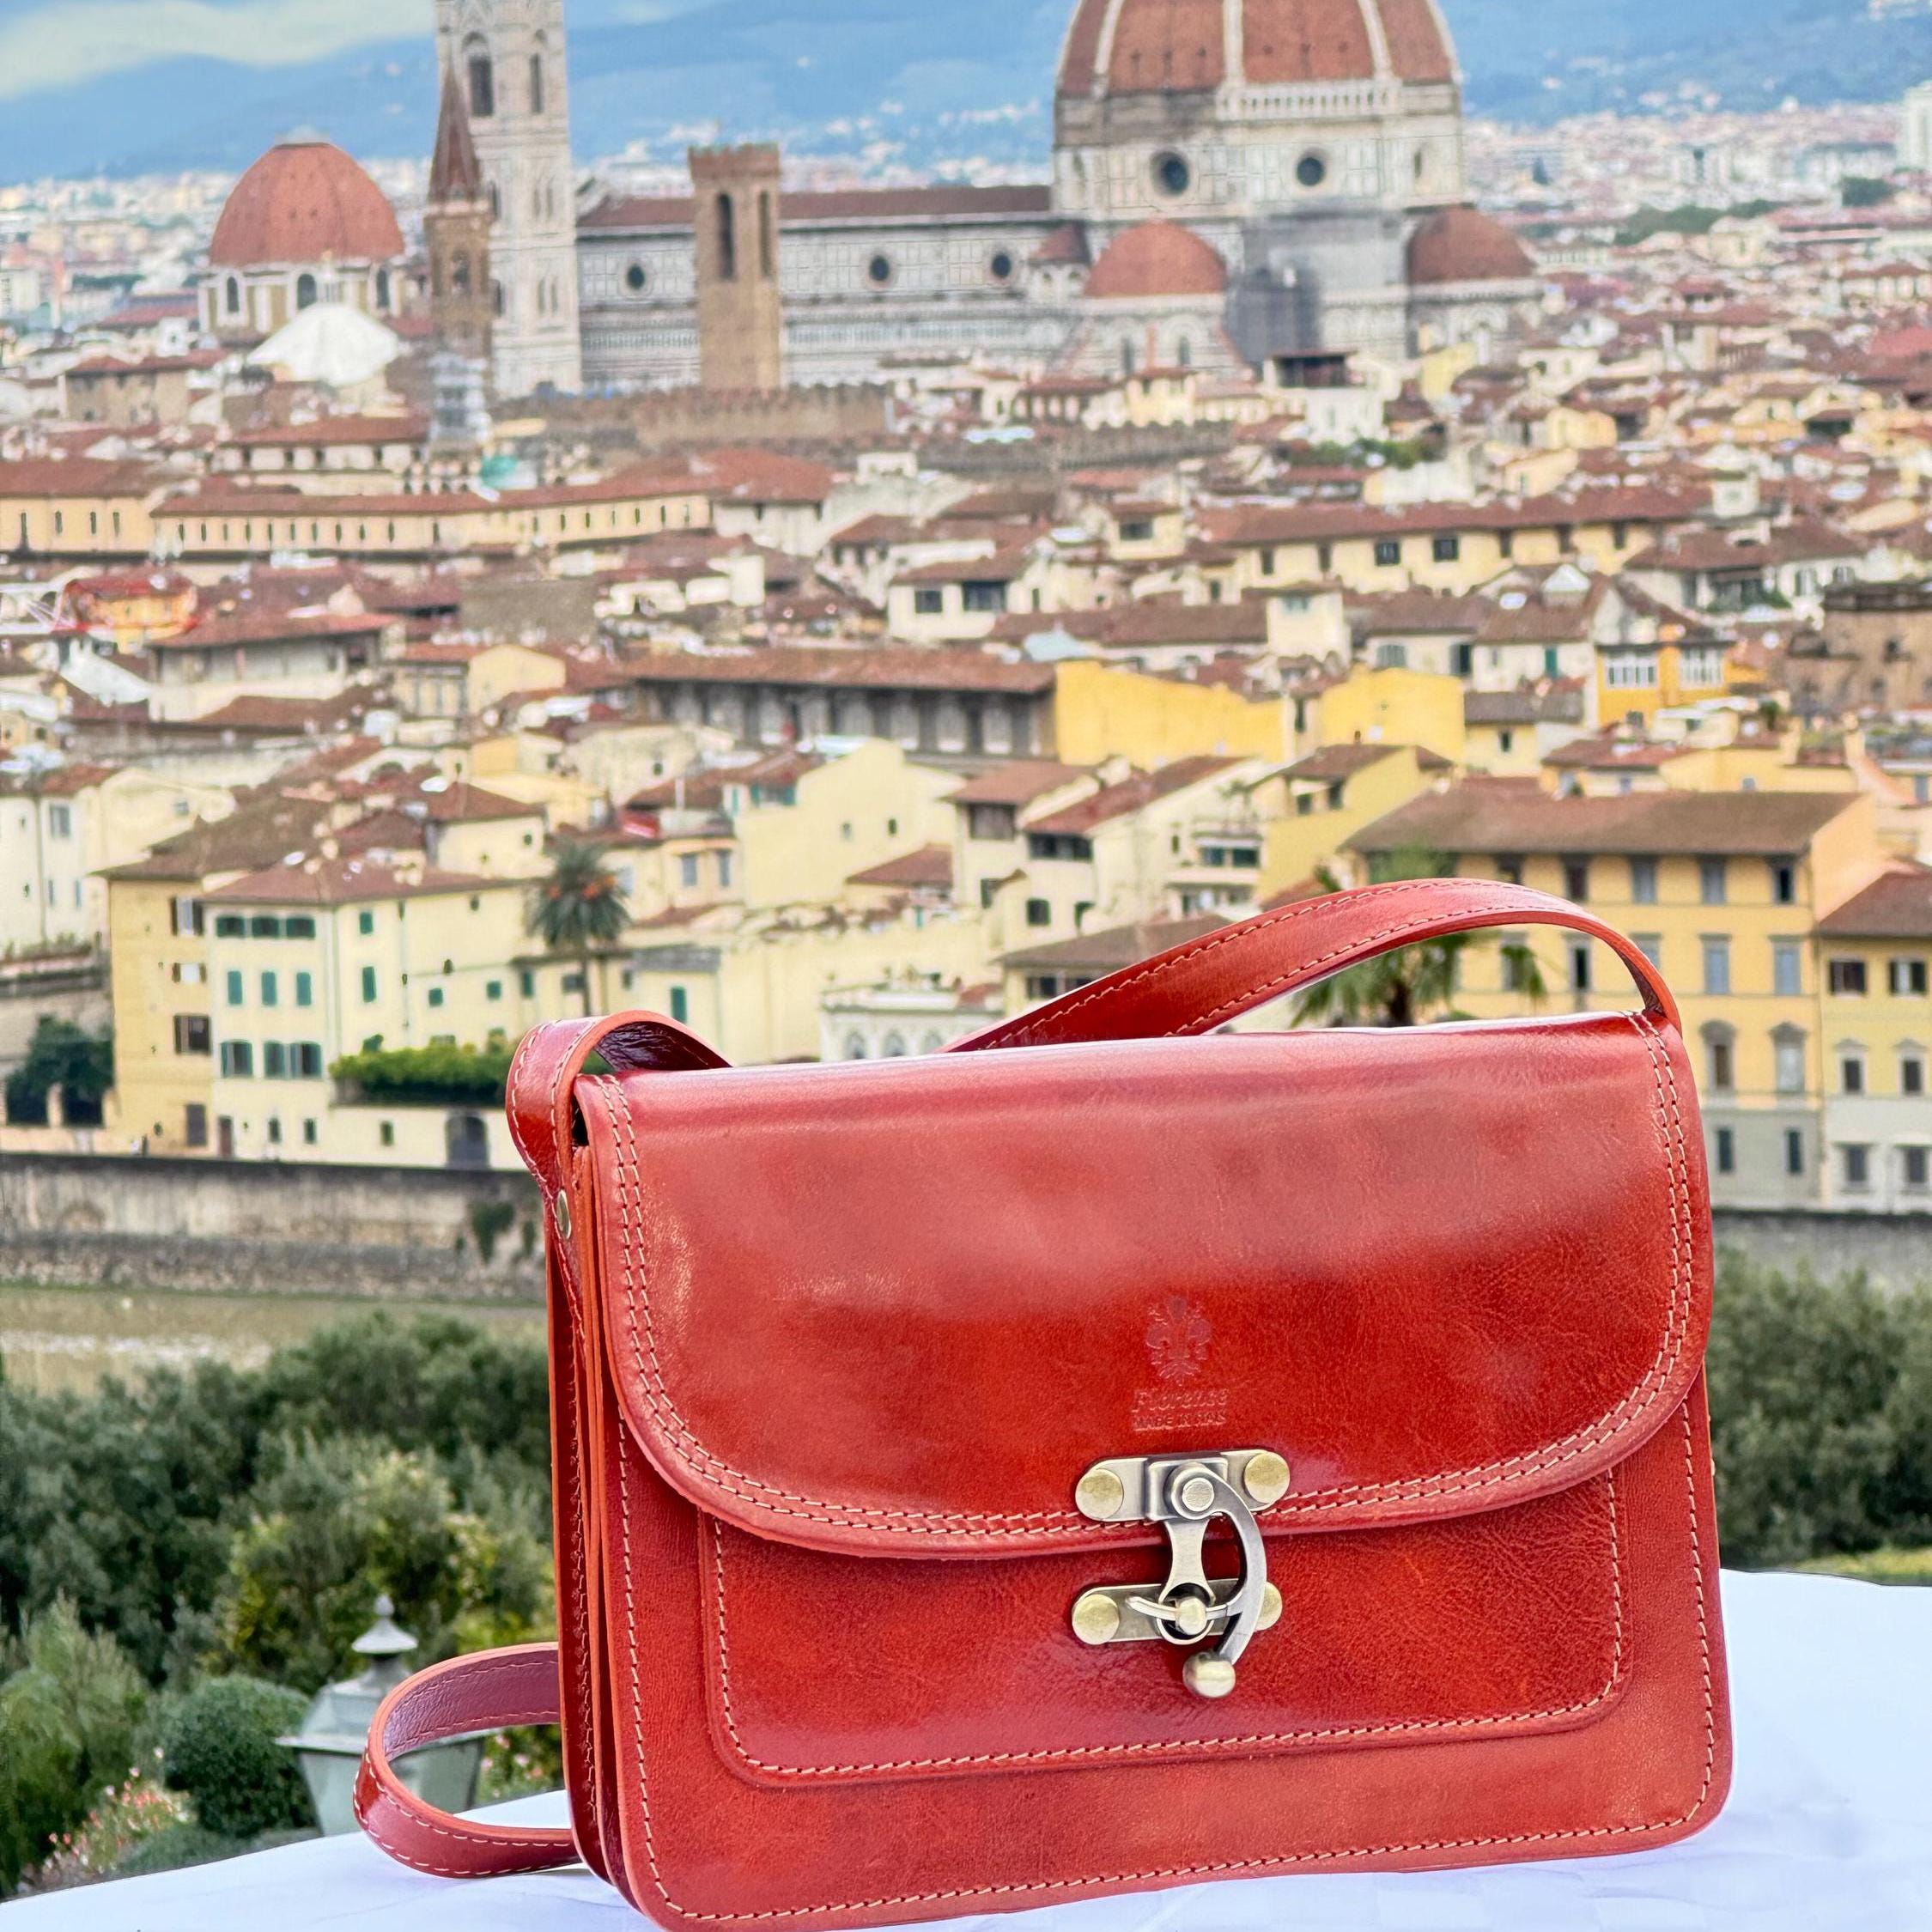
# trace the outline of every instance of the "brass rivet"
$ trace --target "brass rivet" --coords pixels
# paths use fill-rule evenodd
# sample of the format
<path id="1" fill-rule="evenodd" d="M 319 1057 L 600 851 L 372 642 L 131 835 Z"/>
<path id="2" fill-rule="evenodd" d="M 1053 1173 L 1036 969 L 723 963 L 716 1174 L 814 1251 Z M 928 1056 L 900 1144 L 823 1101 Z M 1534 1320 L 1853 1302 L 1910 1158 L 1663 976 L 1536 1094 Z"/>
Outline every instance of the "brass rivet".
<path id="1" fill-rule="evenodd" d="M 1074 1498 L 1079 1511 L 1092 1520 L 1111 1521 L 1127 1499 L 1124 1484 L 1117 1473 L 1103 1466 L 1089 1470 L 1079 1480 Z"/>
<path id="2" fill-rule="evenodd" d="M 1228 1696 L 1236 1688 L 1236 1666 L 1223 1660 L 1212 1651 L 1198 1651 L 1188 1657 L 1183 1668 L 1183 1679 L 1188 1688 L 1196 1695 L 1210 1700 Z"/>
<path id="3" fill-rule="evenodd" d="M 1264 1507 L 1279 1500 L 1289 1489 L 1291 1473 L 1285 1459 L 1274 1452 L 1263 1450 L 1249 1458 L 1243 1472 L 1243 1486 L 1251 1500 L 1257 1505 Z"/>
<path id="4" fill-rule="evenodd" d="M 1076 1601 L 1072 1614 L 1072 1629 L 1078 1640 L 1088 1645 L 1103 1645 L 1111 1641 L 1120 1628 L 1121 1619 L 1118 1604 L 1104 1592 L 1097 1590 L 1087 1593 Z"/>
<path id="5" fill-rule="evenodd" d="M 561 1238 L 568 1242 L 572 1237 L 573 1225 L 568 1196 L 561 1191 L 556 1198 L 554 1216 L 558 1233 Z"/>
<path id="6" fill-rule="evenodd" d="M 1258 1629 L 1264 1630 L 1273 1627 L 1279 1619 L 1284 1608 L 1279 1589 L 1270 1581 L 1264 1584 L 1261 1606 L 1257 1621 Z"/>

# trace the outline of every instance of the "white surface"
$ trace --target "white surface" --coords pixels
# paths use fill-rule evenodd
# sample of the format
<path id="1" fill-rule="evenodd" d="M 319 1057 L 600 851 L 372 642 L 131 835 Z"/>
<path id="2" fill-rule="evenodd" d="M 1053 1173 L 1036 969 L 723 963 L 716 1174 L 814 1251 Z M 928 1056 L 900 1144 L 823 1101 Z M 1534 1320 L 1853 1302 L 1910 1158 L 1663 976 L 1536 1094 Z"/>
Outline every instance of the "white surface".
<path id="1" fill-rule="evenodd" d="M 1691 1841 L 1650 1854 L 1437 1874 L 1303 1875 L 1216 1884 L 969 1922 L 1011 1932 L 1891 1932 L 1932 1927 L 1932 1589 L 1886 1589 L 1813 1577 L 1728 1575 L 1724 1583 L 1737 1763 L 1732 1798 L 1717 1821 Z M 583 1872 L 468 1882 L 426 1879 L 393 1864 L 359 1837 L 312 1843 L 193 1871 L 85 1889 L 7 1907 L 6 1932 L 621 1932 L 641 1923 L 615 1894 Z M 561 1799 L 508 1807 L 500 1815 L 561 1823 Z"/>

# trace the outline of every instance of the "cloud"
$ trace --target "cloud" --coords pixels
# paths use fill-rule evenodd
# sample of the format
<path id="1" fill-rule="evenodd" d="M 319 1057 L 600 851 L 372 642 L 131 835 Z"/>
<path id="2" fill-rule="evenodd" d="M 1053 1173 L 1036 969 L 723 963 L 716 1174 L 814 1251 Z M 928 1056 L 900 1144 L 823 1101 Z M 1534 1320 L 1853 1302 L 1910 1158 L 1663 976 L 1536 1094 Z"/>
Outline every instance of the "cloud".
<path id="1" fill-rule="evenodd" d="M 341 54 L 361 46 L 429 33 L 432 24 L 431 0 L 47 0 L 0 24 L 0 99 L 15 98 L 61 88 L 179 58 L 199 58 L 260 69 L 294 65 Z"/>

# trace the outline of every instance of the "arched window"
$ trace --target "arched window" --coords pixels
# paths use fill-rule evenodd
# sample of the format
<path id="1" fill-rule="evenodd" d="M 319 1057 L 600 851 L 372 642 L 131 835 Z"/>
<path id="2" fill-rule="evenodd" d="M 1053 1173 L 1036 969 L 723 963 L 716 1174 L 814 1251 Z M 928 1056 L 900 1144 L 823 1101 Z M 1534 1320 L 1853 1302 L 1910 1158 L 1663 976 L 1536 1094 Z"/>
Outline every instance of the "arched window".
<path id="1" fill-rule="evenodd" d="M 845 1057 L 847 1060 L 862 1060 L 867 1057 L 866 1039 L 862 1034 L 854 1032 L 848 1036 L 845 1044 Z"/>
<path id="2" fill-rule="evenodd" d="M 529 59 L 529 112 L 533 116 L 542 115 L 545 111 L 545 80 L 543 52 L 539 51 L 532 53 Z"/>
<path id="3" fill-rule="evenodd" d="M 375 299 L 379 309 L 386 312 L 390 309 L 392 303 L 392 286 L 389 270 L 385 267 L 378 270 L 375 280 Z"/>
<path id="4" fill-rule="evenodd" d="M 1182 369 L 1192 368 L 1193 355 L 1191 341 L 1184 337 L 1179 341 L 1176 349 L 1176 362 Z"/>
<path id="5" fill-rule="evenodd" d="M 768 281 L 775 276 L 775 238 L 771 194 L 768 191 L 761 191 L 757 204 L 761 276 Z"/>
<path id="6" fill-rule="evenodd" d="M 231 315 L 240 313 L 241 309 L 241 285 L 237 276 L 230 276 L 226 281 L 225 294 L 226 312 Z"/>
<path id="7" fill-rule="evenodd" d="M 451 267 L 451 280 L 455 294 L 466 296 L 471 291 L 471 270 L 470 260 L 466 253 L 459 252 L 453 257 Z"/>
<path id="8" fill-rule="evenodd" d="M 486 43 L 474 37 L 465 45 L 470 99 L 470 112 L 473 119 L 494 118 L 495 108 L 494 64 Z"/>
<path id="9" fill-rule="evenodd" d="M 318 289 L 316 279 L 313 274 L 305 271 L 298 277 L 295 293 L 297 310 L 304 310 L 316 302 L 318 298 Z"/>
<path id="10" fill-rule="evenodd" d="M 501 281 L 492 279 L 492 304 L 494 313 L 500 318 L 507 313 L 507 298 L 504 286 Z"/>
<path id="11" fill-rule="evenodd" d="M 887 1058 L 907 1057 L 908 1050 L 906 1040 L 902 1035 L 896 1031 L 886 1035 L 882 1045 L 882 1057 Z"/>
<path id="12" fill-rule="evenodd" d="M 1122 374 L 1131 376 L 1135 373 L 1136 357 L 1134 344 L 1131 339 L 1123 339 L 1121 345 L 1121 367 Z"/>
<path id="13" fill-rule="evenodd" d="M 498 185 L 494 180 L 488 185 L 488 197 L 493 219 L 501 219 L 501 193 Z"/>
<path id="14" fill-rule="evenodd" d="M 720 278 L 725 280 L 735 280 L 737 276 L 737 258 L 734 206 L 732 197 L 729 193 L 720 193 L 717 198 L 715 209 Z"/>

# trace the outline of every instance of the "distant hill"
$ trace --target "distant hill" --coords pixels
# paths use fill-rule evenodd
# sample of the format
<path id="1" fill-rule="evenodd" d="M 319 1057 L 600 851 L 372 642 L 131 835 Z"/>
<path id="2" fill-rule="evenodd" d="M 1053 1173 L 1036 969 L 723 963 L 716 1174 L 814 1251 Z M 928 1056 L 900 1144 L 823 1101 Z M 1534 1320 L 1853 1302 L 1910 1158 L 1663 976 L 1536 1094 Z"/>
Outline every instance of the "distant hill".
<path id="1" fill-rule="evenodd" d="M 570 0 L 576 147 L 582 156 L 614 153 L 639 140 L 669 158 L 694 129 L 775 134 L 801 150 L 851 152 L 875 140 L 892 143 L 917 167 L 971 155 L 1007 163 L 1042 162 L 1049 138 L 1052 74 L 1071 0 L 699 0 L 663 19 L 623 19 L 619 0 Z M 1874 21 L 1861 0 L 1446 0 L 1475 111 L 1539 122 L 1588 109 L 1637 106 L 1644 94 L 1696 83 L 1734 107 L 1765 107 L 1789 95 L 1807 102 L 1888 100 L 1932 70 L 1932 4 Z M 0 178 L 241 167 L 289 127 L 312 123 L 366 158 L 427 152 L 434 99 L 429 44 L 420 36 L 310 65 L 257 70 L 182 60 L 7 103 L 0 118 Z"/>

